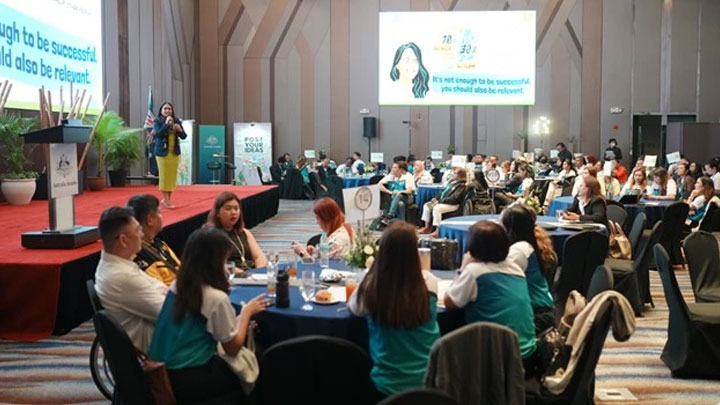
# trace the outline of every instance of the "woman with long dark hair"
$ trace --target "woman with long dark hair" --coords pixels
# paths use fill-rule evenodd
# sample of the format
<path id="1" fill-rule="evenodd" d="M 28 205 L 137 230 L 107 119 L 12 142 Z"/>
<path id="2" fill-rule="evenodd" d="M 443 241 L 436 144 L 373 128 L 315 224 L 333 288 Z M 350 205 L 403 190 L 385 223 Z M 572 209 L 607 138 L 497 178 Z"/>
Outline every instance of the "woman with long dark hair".
<path id="1" fill-rule="evenodd" d="M 346 255 L 350 250 L 354 243 L 355 235 L 351 226 L 345 222 L 345 217 L 337 203 L 332 198 L 326 197 L 315 202 L 313 210 L 318 224 L 327 237 L 330 245 L 330 258 L 340 258 Z M 293 249 L 297 254 L 303 257 L 310 257 L 313 253 L 316 247 L 309 245 L 304 249 L 301 244 L 296 244 Z"/>
<path id="2" fill-rule="evenodd" d="M 511 244 L 507 258 L 524 270 L 528 287 L 529 296 L 534 315 L 536 333 L 541 332 L 555 325 L 554 309 L 554 301 L 549 289 L 549 283 L 548 279 L 552 278 L 553 268 L 557 260 L 548 260 L 548 252 L 542 251 L 537 240 L 535 231 L 536 213 L 522 204 L 514 204 L 503 211 L 501 215 L 501 222 L 506 230 Z"/>
<path id="3" fill-rule="evenodd" d="M 267 260 L 251 232 L 245 228 L 240 199 L 234 193 L 223 191 L 216 198 L 214 202 L 213 207 L 208 216 L 207 225 L 224 231 L 232 246 L 231 253 L 228 260 L 235 263 L 236 269 L 243 270 L 258 267 L 263 267 L 267 265 Z"/>
<path id="4" fill-rule="evenodd" d="M 217 347 L 219 342 L 228 356 L 235 357 L 244 345 L 252 316 L 264 310 L 270 303 L 262 293 L 244 305 L 238 317 L 230 301 L 228 276 L 225 271 L 225 263 L 233 247 L 224 233 L 217 229 L 207 227 L 193 231 L 185 245 L 176 281 L 171 286 L 157 321 L 148 353 L 153 360 L 165 363 L 175 395 L 179 402 L 192 402 L 225 396 L 235 391 L 242 400 L 240 381 L 228 366 L 217 354 Z"/>
<path id="5" fill-rule="evenodd" d="M 390 74 L 392 81 L 397 81 L 402 85 L 411 88 L 414 98 L 424 98 L 429 88 L 429 74 L 423 64 L 421 50 L 415 43 L 409 42 L 399 46 L 394 57 L 393 63 Z"/>
<path id="6" fill-rule="evenodd" d="M 159 188 L 163 195 L 161 203 L 164 207 L 171 209 L 176 208 L 171 201 L 172 192 L 177 188 L 177 177 L 179 161 L 180 149 L 179 139 L 186 139 L 186 135 L 182 127 L 181 122 L 175 115 L 174 107 L 171 103 L 166 101 L 162 104 L 154 121 L 153 126 L 153 154 L 155 155 L 158 166 L 159 178 Z"/>
<path id="7" fill-rule="evenodd" d="M 654 180 L 652 184 L 648 186 L 646 198 L 648 199 L 667 200 L 671 201 L 677 199 L 677 186 L 674 180 L 671 178 L 666 169 L 662 168 L 656 168 L 653 173 L 653 178 Z"/>
<path id="8" fill-rule="evenodd" d="M 597 178 L 591 175 L 585 175 L 582 179 L 578 194 L 574 199 L 573 202 L 567 212 L 563 213 L 563 219 L 565 220 L 578 221 L 576 220 L 598 223 L 607 226 L 607 204 L 603 195 Z"/>
<path id="9" fill-rule="evenodd" d="M 386 395 L 412 388 L 423 387 L 423 378 L 432 345 L 440 335 L 437 320 L 437 279 L 430 273 L 421 269 L 417 248 L 418 243 L 415 230 L 411 225 L 401 221 L 395 221 L 383 232 L 377 257 L 369 271 L 348 301 L 348 308 L 354 315 L 367 317 L 369 333 L 369 351 L 374 364 L 371 373 L 371 377 L 380 393 Z"/>

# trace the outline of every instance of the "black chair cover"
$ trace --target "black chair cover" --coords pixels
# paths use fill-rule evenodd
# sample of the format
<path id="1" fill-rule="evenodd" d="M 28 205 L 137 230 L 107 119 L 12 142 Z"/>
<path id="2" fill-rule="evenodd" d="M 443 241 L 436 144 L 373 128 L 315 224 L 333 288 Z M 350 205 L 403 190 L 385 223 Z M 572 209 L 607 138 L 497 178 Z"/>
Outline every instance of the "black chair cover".
<path id="1" fill-rule="evenodd" d="M 93 313 L 97 313 L 98 311 L 103 309 L 103 307 L 100 300 L 94 287 L 95 284 L 93 279 L 87 279 L 86 284 L 89 298 L 93 311 Z"/>
<path id="2" fill-rule="evenodd" d="M 322 188 L 322 184 L 321 180 L 319 176 L 316 172 L 310 172 L 309 176 L 310 182 L 310 186 L 314 195 L 314 199 L 318 199 L 326 197 L 330 194 L 326 191 Z"/>
<path id="3" fill-rule="evenodd" d="M 442 181 L 442 173 L 441 173 L 439 168 L 435 168 L 430 171 L 434 181 L 434 183 L 441 183 Z"/>
<path id="4" fill-rule="evenodd" d="M 720 302 L 720 254 L 717 241 L 713 235 L 707 232 L 701 231 L 697 231 L 692 233 L 682 241 L 685 251 L 688 264 L 690 277 L 696 302 Z"/>
<path id="5" fill-rule="evenodd" d="M 586 339 L 583 351 L 578 360 L 577 367 L 571 380 L 564 392 L 559 395 L 555 395 L 545 392 L 542 399 L 545 404 L 571 404 L 575 405 L 590 404 L 594 404 L 595 370 L 610 327 L 612 311 L 611 309 L 612 301 L 607 301 L 599 308 L 594 322 Z"/>
<path id="6" fill-rule="evenodd" d="M 627 235 L 632 247 L 632 253 L 634 259 L 639 252 L 640 248 L 639 244 L 646 224 L 647 218 L 643 212 L 639 212 L 636 216 L 631 227 L 629 232 Z"/>
<path id="7" fill-rule="evenodd" d="M 608 252 L 608 237 L 598 232 L 591 230 L 587 230 L 578 233 L 567 238 L 564 244 L 562 266 L 558 270 L 560 274 L 554 289 L 556 307 L 562 314 L 568 295 L 572 290 L 576 290 L 586 297 L 593 273 L 598 266 L 603 264 Z"/>
<path id="8" fill-rule="evenodd" d="M 335 175 L 330 175 L 326 180 L 326 185 L 328 188 L 328 193 L 331 198 L 338 204 L 344 213 L 344 203 L 343 192 L 344 184 L 342 178 Z"/>
<path id="9" fill-rule="evenodd" d="M 612 290 L 614 285 L 614 280 L 612 270 L 606 265 L 601 265 L 596 268 L 594 272 L 588 289 L 586 300 L 590 301 L 597 295 L 602 292 L 608 290 Z"/>
<path id="10" fill-rule="evenodd" d="M 667 253 L 661 244 L 656 244 L 654 248 L 656 264 L 660 275 L 669 311 L 668 338 L 662 352 L 661 358 L 671 371 L 672 376 L 678 378 L 696 378 L 720 380 L 720 303 L 702 303 L 686 304 L 679 287 Z"/>
<path id="11" fill-rule="evenodd" d="M 393 395 L 378 403 L 378 405 L 456 405 L 457 403 L 454 399 L 441 391 L 427 388 L 423 388 L 421 389 L 417 389 L 407 390 Z"/>
<path id="12" fill-rule="evenodd" d="M 366 352 L 358 346 L 346 340 L 327 336 L 306 336 L 288 340 L 274 345 L 265 352 L 260 362 L 260 374 L 255 390 L 261 404 L 282 404 L 303 403 L 320 405 L 340 403 L 349 404 L 371 404 L 374 390 L 370 376 L 371 362 Z"/>
<path id="13" fill-rule="evenodd" d="M 705 216 L 700 225 L 700 230 L 711 232 L 716 232 L 720 231 L 720 208 L 715 204 L 710 204 L 707 209 Z"/>
<path id="14" fill-rule="evenodd" d="M 625 222 L 628 215 L 623 206 L 609 203 L 607 206 L 607 216 L 608 220 L 618 223 L 625 230 Z M 611 201 L 610 199 L 605 201 Z"/>
<path id="15" fill-rule="evenodd" d="M 108 362 L 115 380 L 115 398 L 114 403 L 133 404 L 153 404 L 154 400 L 152 396 L 146 379 L 138 361 L 135 349 L 126 333 L 119 323 L 115 320 L 104 310 L 99 310 L 92 318 L 104 352 L 105 358 Z"/>
<path id="16" fill-rule="evenodd" d="M 273 182 L 268 182 L 263 179 L 263 174 L 262 170 L 260 166 L 258 166 L 257 169 L 258 174 L 259 178 L 260 179 L 262 184 L 265 185 L 273 184 Z M 271 176 L 272 178 L 272 173 Z"/>
<path id="17" fill-rule="evenodd" d="M 322 234 L 317 234 L 313 236 L 307 241 L 307 246 L 316 246 L 319 244 Z"/>
<path id="18" fill-rule="evenodd" d="M 660 238 L 660 242 L 670 255 L 672 264 L 683 264 L 683 259 L 680 247 L 685 221 L 688 215 L 689 209 L 689 205 L 683 202 L 675 202 L 667 207 L 663 216 L 664 229 Z"/>
<path id="19" fill-rule="evenodd" d="M 288 199 L 304 199 L 304 182 L 302 176 L 298 170 L 294 168 L 289 168 L 287 171 L 286 176 L 284 180 L 284 186 L 282 191 L 281 198 Z"/>
<path id="20" fill-rule="evenodd" d="M 385 176 L 381 175 L 373 175 L 369 180 L 369 185 L 374 185 L 379 183 L 381 179 Z"/>
<path id="21" fill-rule="evenodd" d="M 663 221 L 658 221 L 652 229 L 647 242 L 641 247 L 640 251 L 634 260 L 612 259 L 606 260 L 606 264 L 613 270 L 614 282 L 615 282 L 614 289 L 624 295 L 632 305 L 636 316 L 640 316 L 644 308 L 644 303 L 649 303 L 653 305 L 652 297 L 650 293 L 649 282 L 649 267 L 652 261 L 652 245 L 658 243 L 662 234 L 664 225 Z"/>

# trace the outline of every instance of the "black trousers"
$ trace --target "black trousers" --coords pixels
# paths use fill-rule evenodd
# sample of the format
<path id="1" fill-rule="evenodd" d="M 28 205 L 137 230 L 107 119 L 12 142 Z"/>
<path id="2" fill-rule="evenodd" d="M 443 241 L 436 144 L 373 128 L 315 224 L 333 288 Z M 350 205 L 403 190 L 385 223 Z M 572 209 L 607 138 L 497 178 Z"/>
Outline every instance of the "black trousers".
<path id="1" fill-rule="evenodd" d="M 221 400 L 213 403 L 248 403 L 238 379 L 226 362 L 217 356 L 213 356 L 206 364 L 201 366 L 181 369 L 168 370 L 169 377 L 178 403 L 183 404 L 202 402 L 214 399 L 226 399 L 227 402 Z"/>

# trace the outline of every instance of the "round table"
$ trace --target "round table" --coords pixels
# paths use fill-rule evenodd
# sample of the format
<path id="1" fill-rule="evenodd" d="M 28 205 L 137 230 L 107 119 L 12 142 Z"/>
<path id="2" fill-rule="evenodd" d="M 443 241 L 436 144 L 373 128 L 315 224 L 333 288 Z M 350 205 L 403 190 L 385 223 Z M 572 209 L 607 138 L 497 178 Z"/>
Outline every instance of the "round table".
<path id="1" fill-rule="evenodd" d="M 452 218 L 441 222 L 438 233 L 439 237 L 451 239 L 458 241 L 458 263 L 462 262 L 462 256 L 467 249 L 467 239 L 469 227 L 477 221 L 486 220 L 499 220 L 500 215 L 472 215 Z M 580 231 L 558 227 L 555 229 L 546 229 L 551 239 L 559 261 L 562 261 L 563 248 L 565 240 L 570 236 Z M 546 224 L 551 227 L 560 225 L 555 217 L 545 216 L 537 216 L 537 223 L 542 224 Z M 592 227 L 605 234 L 607 233 L 606 227 L 597 225 Z"/>
<path id="2" fill-rule="evenodd" d="M 263 312 L 255 316 L 258 326 L 258 332 L 256 336 L 256 342 L 262 349 L 279 342 L 295 337 L 316 334 L 337 337 L 352 341 L 362 347 L 367 349 L 368 335 L 366 318 L 353 316 L 345 307 L 345 302 L 329 305 L 321 305 L 310 302 L 314 309 L 310 311 L 303 311 L 299 308 L 305 303 L 298 288 L 290 286 L 290 307 L 284 308 L 270 307 Z M 243 301 L 247 302 L 257 295 L 266 292 L 266 285 L 242 286 L 235 285 L 231 287 L 230 298 L 233 305 L 239 313 Z M 447 311 L 442 308 L 438 308 L 438 321 L 442 334 L 464 325 L 463 311 L 459 310 Z M 300 275 L 303 270 L 313 270 L 318 277 L 321 270 L 319 263 L 309 265 L 300 263 L 299 270 Z M 439 279 L 450 280 L 456 275 L 455 271 L 439 271 L 432 271 Z M 339 260 L 331 260 L 330 269 L 346 270 L 347 266 Z M 264 268 L 249 270 L 250 273 L 266 273 Z"/>
<path id="3" fill-rule="evenodd" d="M 644 212 L 647 217 L 646 228 L 652 228 L 657 222 L 661 220 L 667 207 L 676 201 L 658 200 L 647 200 L 643 199 L 637 204 L 625 204 L 624 207 L 628 215 L 626 222 L 629 226 L 633 223 L 634 219 L 640 212 Z M 571 205 L 574 197 L 569 196 L 553 198 L 548 210 L 548 216 L 555 217 L 558 210 L 566 211 Z M 619 200 L 619 197 L 615 199 Z"/>
<path id="4" fill-rule="evenodd" d="M 422 209 L 423 205 L 430 200 L 440 194 L 445 187 L 441 184 L 432 184 L 428 185 L 418 185 L 417 190 L 417 198 L 416 202 L 419 209 Z"/>
<path id="5" fill-rule="evenodd" d="M 344 188 L 349 188 L 358 187 L 362 186 L 369 185 L 370 176 L 351 176 L 343 178 L 343 182 Z"/>

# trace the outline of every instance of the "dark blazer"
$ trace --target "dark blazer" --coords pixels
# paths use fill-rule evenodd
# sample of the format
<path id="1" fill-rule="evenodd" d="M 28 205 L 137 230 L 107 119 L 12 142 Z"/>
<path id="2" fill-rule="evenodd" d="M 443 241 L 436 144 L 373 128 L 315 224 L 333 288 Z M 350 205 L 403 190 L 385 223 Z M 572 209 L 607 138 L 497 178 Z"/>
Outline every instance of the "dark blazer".
<path id="1" fill-rule="evenodd" d="M 613 147 L 608 147 L 604 150 L 607 151 L 612 151 L 617 159 L 620 160 L 622 159 L 622 153 L 621 149 L 617 146 Z M 603 154 L 603 159 L 604 161 L 605 157 Z"/>
<path id="2" fill-rule="evenodd" d="M 463 200 L 467 191 L 467 187 L 465 182 L 459 181 L 454 181 L 455 184 L 452 184 L 449 190 L 446 194 L 440 196 L 438 200 L 439 203 L 451 205 L 456 205 L 460 204 Z"/>
<path id="3" fill-rule="evenodd" d="M 587 221 L 602 224 L 607 226 L 607 204 L 603 197 L 596 196 L 590 200 L 590 201 L 585 207 L 585 214 L 580 216 L 580 221 Z M 576 196 L 567 212 L 572 212 L 580 215 L 579 201 Z"/>
<path id="4" fill-rule="evenodd" d="M 153 143 L 153 155 L 163 157 L 168 155 L 168 133 L 172 126 L 167 124 L 162 117 L 159 116 L 155 118 L 153 125 L 154 138 Z M 181 151 L 179 143 L 179 139 L 186 139 L 187 134 L 183 131 L 175 133 L 178 139 L 175 143 L 174 152 L 176 155 L 180 155 Z M 176 118 L 175 123 L 182 125 L 182 121 Z"/>

